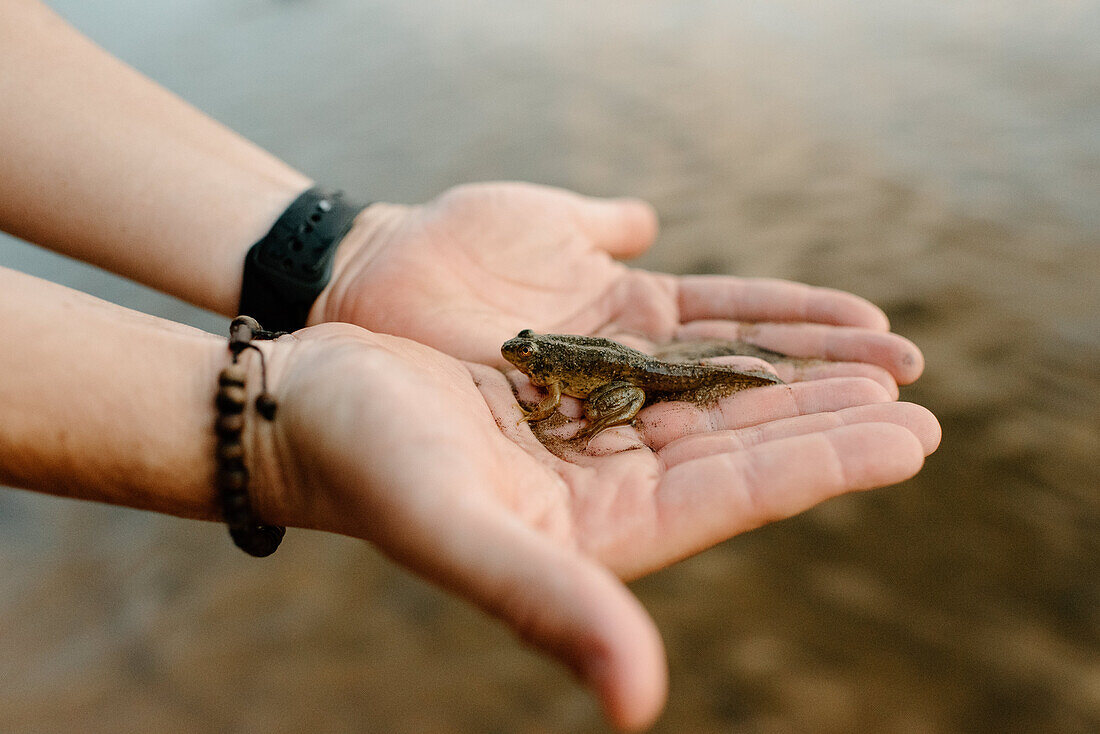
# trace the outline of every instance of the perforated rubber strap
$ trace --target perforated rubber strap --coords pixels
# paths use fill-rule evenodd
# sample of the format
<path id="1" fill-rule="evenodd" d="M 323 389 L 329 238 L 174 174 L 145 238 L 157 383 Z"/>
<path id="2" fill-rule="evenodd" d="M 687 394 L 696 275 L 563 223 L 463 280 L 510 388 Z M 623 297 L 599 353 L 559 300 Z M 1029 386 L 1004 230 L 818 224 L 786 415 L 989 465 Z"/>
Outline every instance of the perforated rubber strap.
<path id="1" fill-rule="evenodd" d="M 253 317 L 272 331 L 293 331 L 304 327 L 311 307 L 330 280 L 336 248 L 350 229 L 356 216 L 366 206 L 347 202 L 341 192 L 312 188 L 298 197 L 279 218 L 267 235 L 253 246 L 246 255 L 239 313 Z"/>

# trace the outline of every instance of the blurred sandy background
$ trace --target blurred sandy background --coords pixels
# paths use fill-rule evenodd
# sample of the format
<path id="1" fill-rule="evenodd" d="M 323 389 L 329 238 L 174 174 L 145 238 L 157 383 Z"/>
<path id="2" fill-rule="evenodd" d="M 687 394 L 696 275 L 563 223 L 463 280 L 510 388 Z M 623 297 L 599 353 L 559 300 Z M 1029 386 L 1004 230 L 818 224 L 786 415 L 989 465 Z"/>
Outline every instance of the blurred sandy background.
<path id="1" fill-rule="evenodd" d="M 927 375 L 902 396 L 931 407 L 945 426 L 943 446 L 917 478 L 899 487 L 835 500 L 790 521 L 740 537 L 635 585 L 666 638 L 672 669 L 671 700 L 658 732 L 1100 732 L 1100 42 L 1100 1 L 968 0 L 952 3 L 671 0 L 602 1 L 408 0 L 55 0 L 53 6 L 101 44 L 209 113 L 326 183 L 379 199 L 417 203 L 460 181 L 501 178 L 541 181 L 596 194 L 642 195 L 658 206 L 664 234 L 644 265 L 656 269 L 782 276 L 855 291 L 885 306 L 897 330 L 925 349 Z M 259 563 L 232 549 L 221 527 L 0 490 L 0 732 L 528 732 L 603 731 L 595 706 L 563 672 L 523 649 L 495 624 L 390 565 L 358 542 L 295 530 L 275 557 Z M 85 267 L 3 239 L 0 262 L 138 308 L 221 332 L 224 321 Z"/>

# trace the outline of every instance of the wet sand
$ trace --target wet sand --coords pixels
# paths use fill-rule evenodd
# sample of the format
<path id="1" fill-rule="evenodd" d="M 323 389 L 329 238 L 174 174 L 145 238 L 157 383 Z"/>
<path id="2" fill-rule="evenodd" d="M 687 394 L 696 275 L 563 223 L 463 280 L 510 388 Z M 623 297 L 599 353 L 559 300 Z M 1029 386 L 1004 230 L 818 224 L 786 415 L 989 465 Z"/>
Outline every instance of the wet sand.
<path id="1" fill-rule="evenodd" d="M 672 699 L 656 732 L 1086 732 L 1100 730 L 1100 145 L 1100 3 L 999 5 L 974 0 L 934 9 L 894 3 L 563 2 L 471 3 L 260 0 L 64 3 L 54 6 L 108 48 L 233 127 L 315 176 L 372 198 L 416 202 L 464 180 L 516 178 L 556 184 L 595 194 L 643 195 L 657 205 L 664 227 L 658 247 L 640 263 L 660 270 L 780 276 L 851 290 L 882 304 L 897 331 L 919 343 L 928 360 L 926 375 L 902 396 L 932 408 L 944 426 L 943 444 L 918 477 L 898 487 L 833 500 L 797 518 L 749 533 L 634 585 L 665 637 L 672 667 Z M 297 531 L 273 558 L 257 563 L 230 547 L 220 527 L 4 490 L 0 495 L 0 730 L 16 732 L 216 731 L 531 732 L 604 730 L 594 705 L 566 674 L 523 649 L 495 624 L 396 568 L 356 541 Z M 130 305 L 220 332 L 224 320 L 5 239 L 0 262 Z"/>

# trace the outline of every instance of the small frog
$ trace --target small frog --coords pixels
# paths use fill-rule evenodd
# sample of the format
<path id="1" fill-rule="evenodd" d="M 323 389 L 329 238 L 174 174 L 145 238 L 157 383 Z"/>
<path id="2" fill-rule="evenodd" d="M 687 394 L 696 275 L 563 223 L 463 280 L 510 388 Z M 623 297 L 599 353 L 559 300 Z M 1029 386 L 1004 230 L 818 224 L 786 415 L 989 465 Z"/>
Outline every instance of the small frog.
<path id="1" fill-rule="evenodd" d="M 540 421 L 552 415 L 558 407 L 563 394 L 586 400 L 585 415 L 589 423 L 576 437 L 588 440 L 609 427 L 630 423 L 646 402 L 674 399 L 711 402 L 719 397 L 742 389 L 782 383 L 777 377 L 764 372 L 744 372 L 726 366 L 667 362 L 605 338 L 570 335 L 537 334 L 528 328 L 502 345 L 501 355 L 527 376 L 534 385 L 548 388 L 548 396 L 525 414 L 524 421 Z"/>

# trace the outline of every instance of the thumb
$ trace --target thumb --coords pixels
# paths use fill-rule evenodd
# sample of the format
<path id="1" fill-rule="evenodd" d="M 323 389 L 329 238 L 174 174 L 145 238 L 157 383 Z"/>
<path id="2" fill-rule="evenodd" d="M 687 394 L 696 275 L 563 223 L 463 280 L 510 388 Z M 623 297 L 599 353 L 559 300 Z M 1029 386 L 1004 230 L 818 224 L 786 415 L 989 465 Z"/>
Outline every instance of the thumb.
<path id="1" fill-rule="evenodd" d="M 495 506 L 480 505 L 474 512 L 469 506 L 458 509 L 442 527 L 436 526 L 425 548 L 423 535 L 413 556 L 397 558 L 511 626 L 523 640 L 568 666 L 597 696 L 609 721 L 618 728 L 633 730 L 651 725 L 663 707 L 667 691 L 667 672 L 662 641 L 653 622 L 639 602 L 617 578 L 601 566 L 571 550 L 561 548 Z"/>
<path id="2" fill-rule="evenodd" d="M 579 204 L 579 215 L 582 227 L 598 248 L 617 258 L 633 258 L 645 252 L 652 244 L 656 236 L 658 227 L 657 216 L 652 206 L 643 200 L 630 198 L 608 199 L 581 197 Z"/>

